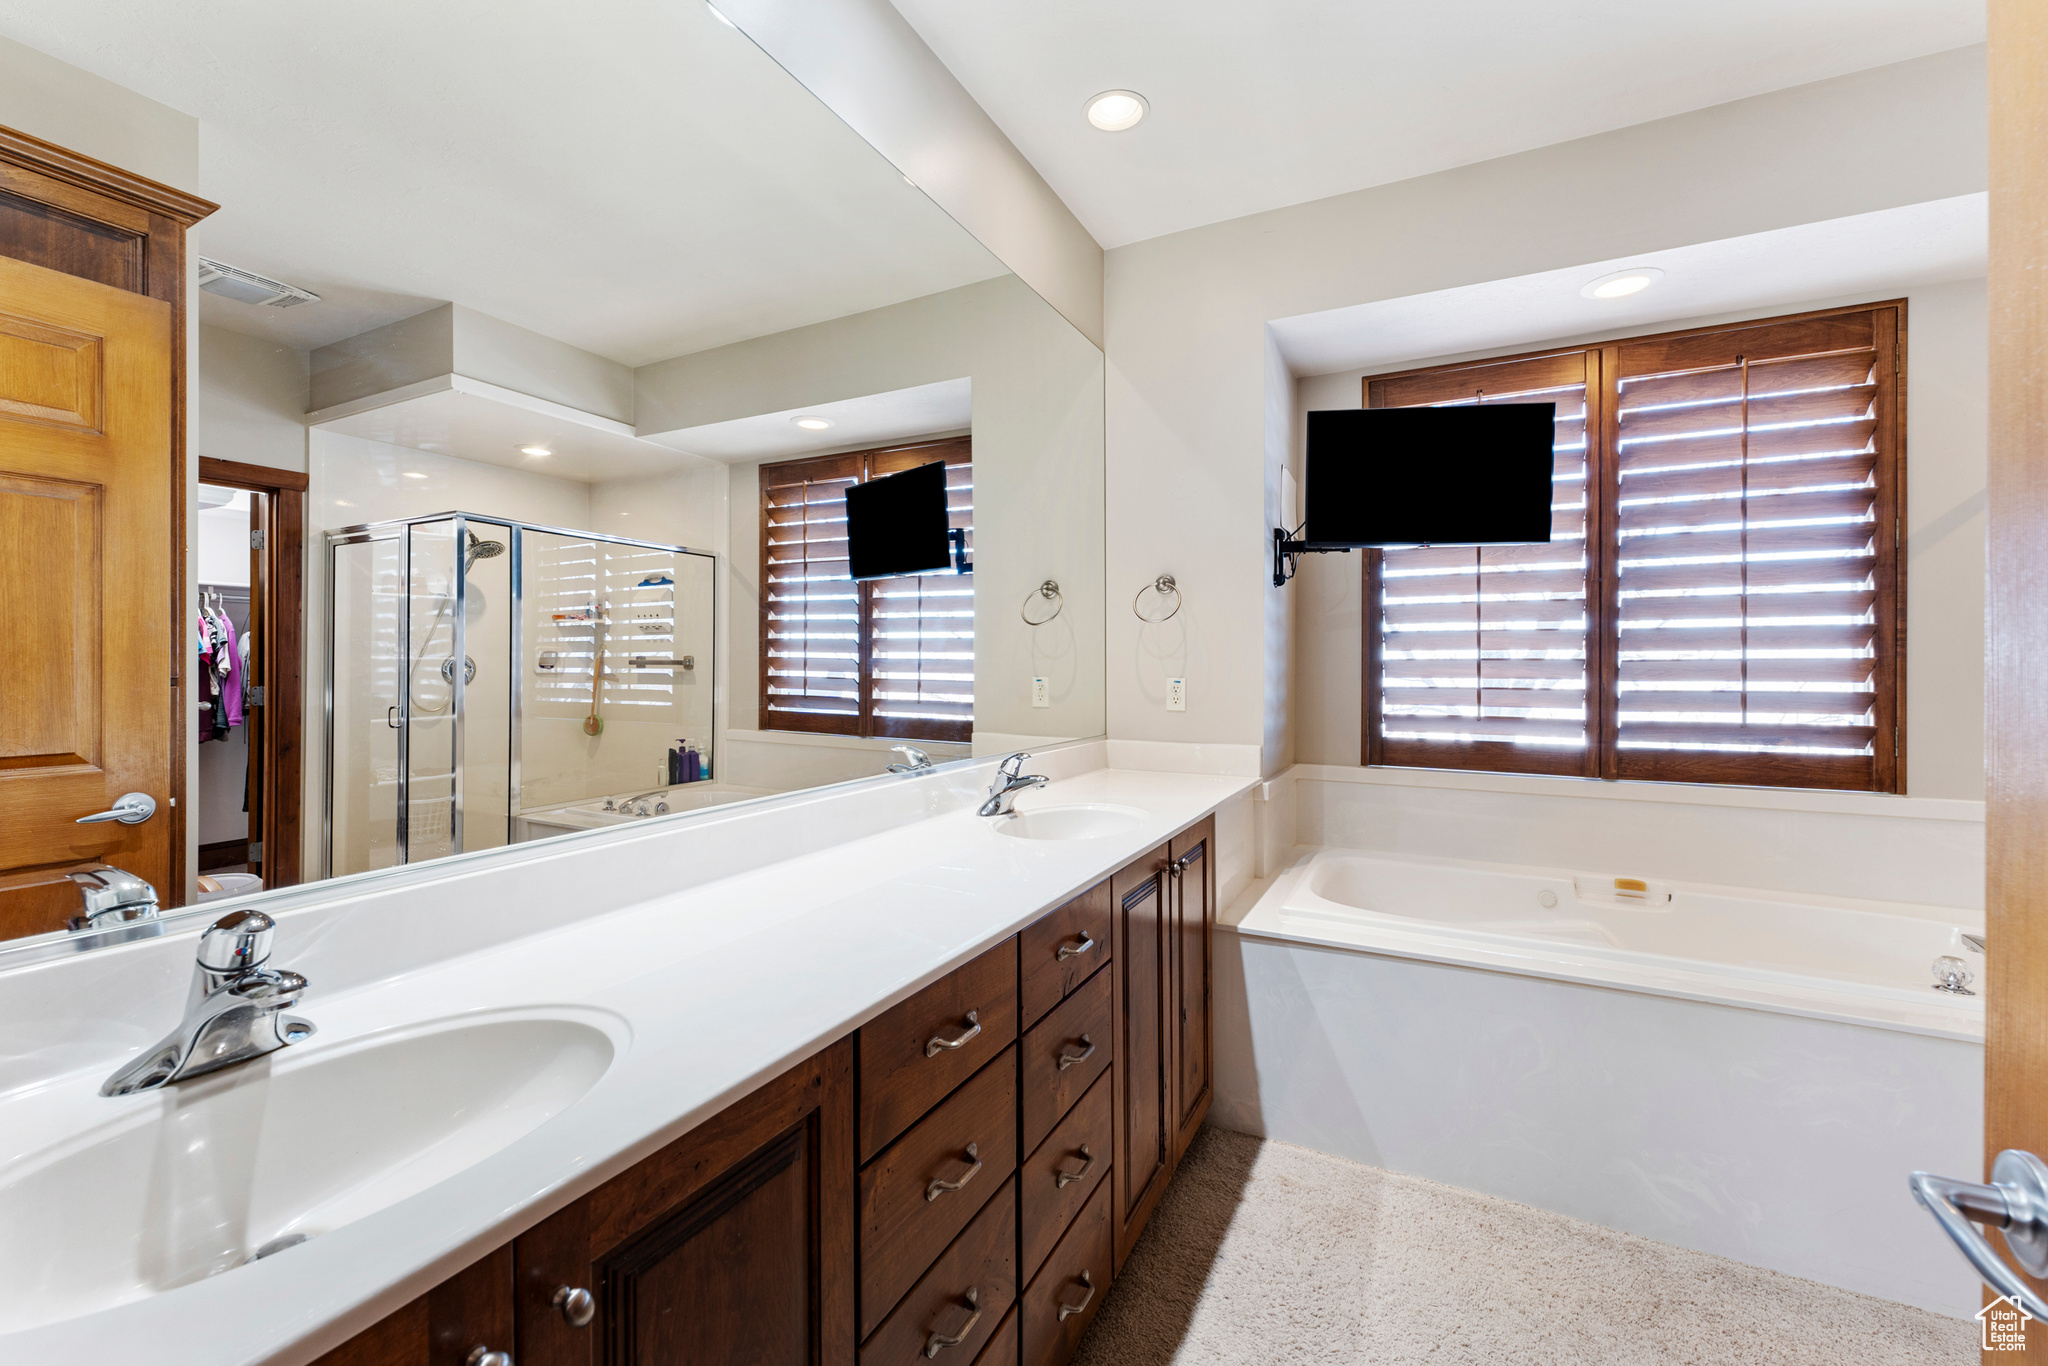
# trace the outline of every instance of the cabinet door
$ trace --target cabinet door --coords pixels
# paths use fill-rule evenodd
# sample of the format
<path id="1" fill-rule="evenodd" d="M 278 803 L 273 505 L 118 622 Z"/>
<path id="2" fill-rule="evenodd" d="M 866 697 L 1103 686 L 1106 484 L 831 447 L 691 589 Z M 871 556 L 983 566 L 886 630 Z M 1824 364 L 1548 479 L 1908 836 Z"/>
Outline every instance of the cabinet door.
<path id="1" fill-rule="evenodd" d="M 518 1361 L 526 1366 L 851 1366 L 854 1350 L 854 1113 L 852 1041 L 847 1040 L 812 1058 L 516 1239 Z M 559 1295 L 588 1290 L 596 1311 L 580 1328 L 556 1303 Z"/>
<path id="2" fill-rule="evenodd" d="M 1211 816 L 1174 838 L 1170 845 L 1171 991 L 1167 1022 L 1171 1034 L 1173 1062 L 1174 1165 L 1198 1131 L 1212 1100 L 1211 980 L 1215 911 L 1214 820 Z"/>
<path id="3" fill-rule="evenodd" d="M 1114 1255 L 1119 1269 L 1166 1186 L 1172 1160 L 1173 1121 L 1170 1040 L 1164 1017 L 1171 997 L 1169 923 L 1165 902 L 1167 846 L 1158 847 L 1112 876 L 1113 952 L 1110 967 L 1115 987 L 1114 1107 L 1115 1154 L 1112 1164 Z"/>
<path id="4" fill-rule="evenodd" d="M 316 1360 L 312 1366 L 464 1366 L 478 1347 L 511 1353 L 514 1341 L 512 1248 L 508 1245 L 493 1252 Z"/>

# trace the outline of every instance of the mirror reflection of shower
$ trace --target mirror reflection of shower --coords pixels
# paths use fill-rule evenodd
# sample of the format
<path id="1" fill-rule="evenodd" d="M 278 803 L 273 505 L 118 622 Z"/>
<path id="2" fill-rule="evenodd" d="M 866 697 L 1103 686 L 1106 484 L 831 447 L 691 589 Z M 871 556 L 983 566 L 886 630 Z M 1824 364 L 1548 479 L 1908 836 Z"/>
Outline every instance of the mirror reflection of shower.
<path id="1" fill-rule="evenodd" d="M 451 581 L 443 594 L 433 622 L 425 633 L 411 661 L 407 676 L 411 703 L 416 712 L 438 714 L 452 706 L 455 661 L 451 652 L 442 659 L 437 670 L 446 688 L 437 697 L 422 696 L 419 687 L 419 667 L 455 602 L 456 584 Z M 465 579 L 478 560 L 493 558 L 504 553 L 506 546 L 498 540 L 481 540 L 473 530 L 468 530 L 466 551 L 461 572 Z M 472 586 L 465 595 L 467 620 L 474 621 L 482 617 L 485 605 L 480 590 Z M 464 655 L 464 686 L 475 682 L 476 665 L 472 656 Z"/>

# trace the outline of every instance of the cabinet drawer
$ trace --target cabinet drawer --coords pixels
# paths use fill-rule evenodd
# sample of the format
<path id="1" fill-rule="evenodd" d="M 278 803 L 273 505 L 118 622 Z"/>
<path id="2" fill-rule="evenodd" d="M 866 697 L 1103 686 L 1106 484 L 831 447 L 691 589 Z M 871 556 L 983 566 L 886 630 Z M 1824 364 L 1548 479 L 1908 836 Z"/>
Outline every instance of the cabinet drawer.
<path id="1" fill-rule="evenodd" d="M 1025 1028 L 1038 1020 L 1102 966 L 1109 959 L 1112 923 L 1110 886 L 1107 880 L 1039 919 L 1019 934 L 1020 1016 Z"/>
<path id="2" fill-rule="evenodd" d="M 1016 1168 L 1016 1055 L 1014 1046 L 1006 1050 L 875 1159 L 860 1175 L 861 1281 L 860 1334 L 865 1338 Z M 963 1183 L 951 1191 L 936 1183 Z"/>
<path id="3" fill-rule="evenodd" d="M 1014 1176 L 991 1199 L 859 1349 L 858 1366 L 917 1366 L 933 1359 L 941 1365 L 971 1362 L 992 1337 L 1017 1297 L 1015 1258 L 1016 1205 Z M 958 1342 L 947 1344 L 943 1337 L 958 1337 Z"/>
<path id="4" fill-rule="evenodd" d="M 1013 1305 L 1002 1321 L 993 1337 L 974 1361 L 974 1366 L 1018 1366 L 1020 1349 L 1017 1307 Z"/>
<path id="5" fill-rule="evenodd" d="M 1101 1304 L 1111 1280 L 1111 1187 L 1103 1183 L 1089 1200 L 1024 1293 L 1019 1307 L 1022 1324 L 1022 1366 L 1058 1366 L 1067 1361 Z"/>
<path id="6" fill-rule="evenodd" d="M 859 1031 L 859 1157 L 864 1163 L 1017 1038 L 1017 945 L 1014 936 L 894 1007 Z"/>
<path id="7" fill-rule="evenodd" d="M 1113 1150 L 1112 1123 L 1113 1071 L 1102 1076 L 1019 1168 L 1021 1273 L 1027 1279 L 1036 1272 L 1071 1221 L 1106 1178 Z"/>
<path id="8" fill-rule="evenodd" d="M 1027 1033 L 1023 1042 L 1021 1076 L 1022 1150 L 1034 1151 L 1072 1105 L 1109 1066 L 1114 1046 L 1112 975 L 1100 972 Z"/>

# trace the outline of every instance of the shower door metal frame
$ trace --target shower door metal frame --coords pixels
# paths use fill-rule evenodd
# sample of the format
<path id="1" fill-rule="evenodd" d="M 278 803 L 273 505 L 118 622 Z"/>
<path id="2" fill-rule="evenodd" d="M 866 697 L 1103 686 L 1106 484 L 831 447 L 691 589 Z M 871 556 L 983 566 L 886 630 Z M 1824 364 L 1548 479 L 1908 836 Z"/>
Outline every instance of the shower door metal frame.
<path id="1" fill-rule="evenodd" d="M 451 856 L 463 853 L 463 777 L 466 730 L 466 594 L 468 571 L 462 566 L 469 521 L 508 528 L 511 589 L 508 766 L 508 807 L 516 810 L 521 797 L 524 672 L 524 532 L 531 531 L 599 543 L 703 557 L 711 562 L 711 675 L 713 682 L 707 743 L 715 771 L 719 763 L 717 737 L 718 581 L 716 552 L 680 545 L 455 510 L 331 529 L 324 534 L 328 550 L 326 596 L 327 644 L 324 674 L 325 784 L 323 796 L 322 877 L 334 877 L 332 844 L 335 801 L 336 612 L 335 551 L 343 546 L 397 540 L 401 547 L 401 590 L 404 606 L 399 622 L 400 697 L 398 707 L 396 839 L 398 867 L 410 863 L 411 620 L 413 612 L 412 531 L 422 524 L 453 522 L 455 571 L 453 660 L 451 710 Z M 593 631 L 592 668 L 601 669 L 602 661 Z"/>

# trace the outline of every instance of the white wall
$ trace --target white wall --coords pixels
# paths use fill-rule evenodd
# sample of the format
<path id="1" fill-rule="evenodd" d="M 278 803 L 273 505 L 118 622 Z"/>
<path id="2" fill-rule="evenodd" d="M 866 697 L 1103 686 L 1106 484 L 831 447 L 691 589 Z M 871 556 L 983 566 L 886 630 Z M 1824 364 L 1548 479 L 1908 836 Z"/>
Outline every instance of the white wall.
<path id="1" fill-rule="evenodd" d="M 1740 314 L 1658 323 L 1658 331 L 1903 295 L 1908 299 L 1907 414 L 1907 522 L 1908 616 L 1906 757 L 1909 795 L 1977 801 L 1983 798 L 1983 728 L 1987 377 L 1985 284 L 1981 279 L 1870 294 L 1855 300 L 1804 301 Z M 1360 556 L 1305 556 L 1294 583 L 1295 758 L 1304 764 L 1360 764 L 1362 708 Z M 1362 405 L 1362 370 L 1296 380 L 1291 467 L 1302 478 L 1301 432 L 1305 412 Z M 1375 373 L 1507 353 L 1501 350 L 1458 357 L 1419 357 L 1373 368 Z M 1599 335 L 1555 339 L 1559 344 L 1593 343 Z"/>
<path id="2" fill-rule="evenodd" d="M 193 456 L 226 460 L 298 472 L 307 470 L 305 413 L 309 371 L 308 353 L 286 345 L 214 326 L 201 326 L 193 386 L 196 408 Z"/>
<path id="3" fill-rule="evenodd" d="M 1292 654 L 1294 590 L 1269 587 L 1275 462 L 1289 446 L 1272 428 L 1294 409 L 1279 388 L 1265 329 L 1268 321 L 1338 308 L 1981 192 L 1985 186 L 1983 53 L 1974 48 L 1816 83 L 1535 151 L 1118 248 L 1105 254 L 1109 522 L 1109 722 L 1118 738 L 1261 746 L 1269 774 L 1290 759 L 1284 664 Z M 1175 573 L 1185 590 L 1187 711 L 1170 714 L 1161 703 L 1151 641 L 1125 612 L 1130 593 L 1162 571 Z"/>
<path id="4" fill-rule="evenodd" d="M 1077 737 L 1101 734 L 1105 723 L 1102 655 L 1103 565 L 1101 354 L 1015 277 L 1005 277 L 894 306 L 642 367 L 636 404 L 641 433 L 650 435 L 970 376 L 976 491 L 976 729 L 1007 735 Z M 721 588 L 732 633 L 720 652 L 732 668 L 727 725 L 748 730 L 758 726 L 758 466 L 732 468 L 727 577 Z M 1067 601 L 1060 623 L 1034 632 L 1017 614 L 1027 594 L 1047 577 L 1060 582 Z M 1038 673 L 1051 679 L 1052 706 L 1031 708 L 1029 679 Z"/>
<path id="5" fill-rule="evenodd" d="M 198 191 L 198 120 L 128 89 L 8 39 L 0 38 L 0 124 L 188 192 Z"/>

